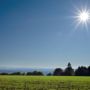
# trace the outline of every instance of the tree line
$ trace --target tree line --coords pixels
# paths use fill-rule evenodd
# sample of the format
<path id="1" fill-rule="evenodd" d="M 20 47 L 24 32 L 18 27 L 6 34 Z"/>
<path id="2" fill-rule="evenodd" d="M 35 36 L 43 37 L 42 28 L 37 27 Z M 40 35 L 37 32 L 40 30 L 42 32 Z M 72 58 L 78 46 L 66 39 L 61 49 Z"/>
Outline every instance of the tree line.
<path id="1" fill-rule="evenodd" d="M 42 76 L 44 75 L 43 72 L 39 71 L 34 71 L 32 72 L 19 72 L 7 73 L 6 72 L 0 73 L 0 75 L 30 75 L 35 76 L 33 75 Z"/>
<path id="2" fill-rule="evenodd" d="M 90 76 L 90 66 L 86 67 L 84 66 L 80 66 L 76 69 L 74 70 L 72 67 L 70 61 L 67 66 L 64 70 L 60 68 L 56 68 L 53 73 L 54 76 Z"/>
<path id="3" fill-rule="evenodd" d="M 61 68 L 56 68 L 53 72 L 52 74 L 51 72 L 46 75 L 48 76 L 90 76 L 90 66 L 86 67 L 87 66 L 80 66 L 76 69 L 74 70 L 72 67 L 71 63 L 69 62 L 67 66 L 64 70 Z M 2 72 L 4 73 L 0 73 L 0 75 L 24 75 L 31 76 L 29 75 L 34 76 L 44 76 L 43 72 L 39 71 L 35 71 L 31 72 L 20 72 L 8 73 Z"/>

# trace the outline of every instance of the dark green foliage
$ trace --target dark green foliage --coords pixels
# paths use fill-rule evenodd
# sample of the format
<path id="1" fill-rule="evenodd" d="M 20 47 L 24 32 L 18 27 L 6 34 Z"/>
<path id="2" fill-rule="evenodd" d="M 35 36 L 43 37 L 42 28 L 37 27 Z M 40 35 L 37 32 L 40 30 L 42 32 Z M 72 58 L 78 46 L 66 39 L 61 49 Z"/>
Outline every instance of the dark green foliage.
<path id="1" fill-rule="evenodd" d="M 52 73 L 48 73 L 47 76 L 52 76 Z"/>
<path id="2" fill-rule="evenodd" d="M 74 70 L 71 65 L 70 62 L 69 62 L 66 69 L 65 68 L 64 75 L 70 76 L 74 75 Z"/>
<path id="3" fill-rule="evenodd" d="M 27 75 L 32 75 L 32 72 L 27 72 L 26 76 Z"/>
<path id="4" fill-rule="evenodd" d="M 8 73 L 3 73 L 5 72 L 1 73 L 0 74 L 1 75 L 8 75 Z"/>
<path id="5" fill-rule="evenodd" d="M 90 66 L 88 66 L 88 76 L 90 76 Z"/>
<path id="6" fill-rule="evenodd" d="M 54 71 L 53 75 L 55 76 L 59 76 L 62 75 L 63 71 L 61 68 L 56 68 Z"/>
<path id="7" fill-rule="evenodd" d="M 39 71 L 34 71 L 33 70 L 32 75 L 43 75 L 43 73 Z"/>
<path id="8" fill-rule="evenodd" d="M 40 76 L 45 75 L 41 72 L 39 71 L 35 71 L 31 72 L 27 72 L 27 75 L 35 75 Z"/>
<path id="9" fill-rule="evenodd" d="M 90 73 L 87 68 L 88 67 L 82 66 L 80 68 L 79 66 L 77 70 L 76 68 L 75 75 L 78 76 L 86 76 Z"/>
<path id="10" fill-rule="evenodd" d="M 56 68 L 54 71 L 53 75 L 58 76 L 64 75 L 65 76 L 70 76 L 74 75 L 74 70 L 71 65 L 72 64 L 68 63 L 67 68 L 66 67 L 64 71 L 60 68 Z"/>
<path id="11" fill-rule="evenodd" d="M 11 75 L 22 75 L 22 73 L 20 72 L 13 72 L 15 73 L 11 73 Z"/>

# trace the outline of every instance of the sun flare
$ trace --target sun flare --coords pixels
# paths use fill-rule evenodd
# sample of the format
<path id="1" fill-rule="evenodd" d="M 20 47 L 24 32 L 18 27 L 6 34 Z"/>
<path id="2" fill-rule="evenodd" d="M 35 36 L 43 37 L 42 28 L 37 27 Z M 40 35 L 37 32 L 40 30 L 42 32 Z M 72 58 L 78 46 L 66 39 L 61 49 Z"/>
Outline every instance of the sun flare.
<path id="1" fill-rule="evenodd" d="M 75 13 L 75 16 L 74 16 L 76 24 L 76 29 L 79 25 L 83 25 L 81 26 L 88 28 L 88 25 L 90 21 L 90 14 L 89 10 L 85 8 L 86 9 L 80 9 L 82 10 L 78 9 L 77 10 Z"/>
<path id="2" fill-rule="evenodd" d="M 89 13 L 84 11 L 79 14 L 79 18 L 81 22 L 87 22 L 89 19 Z"/>

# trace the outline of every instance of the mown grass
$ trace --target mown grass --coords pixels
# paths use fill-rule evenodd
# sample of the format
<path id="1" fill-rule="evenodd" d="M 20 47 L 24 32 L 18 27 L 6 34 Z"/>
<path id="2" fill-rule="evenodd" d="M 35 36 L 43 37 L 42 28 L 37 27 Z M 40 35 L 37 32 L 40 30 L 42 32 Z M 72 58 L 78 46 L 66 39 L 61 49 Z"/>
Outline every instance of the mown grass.
<path id="1" fill-rule="evenodd" d="M 90 77 L 86 77 L 72 76 L 10 76 L 6 75 L 8 76 L 0 76 L 0 85 L 1 89 L 0 90 L 9 90 L 7 89 L 12 90 L 90 90 Z"/>

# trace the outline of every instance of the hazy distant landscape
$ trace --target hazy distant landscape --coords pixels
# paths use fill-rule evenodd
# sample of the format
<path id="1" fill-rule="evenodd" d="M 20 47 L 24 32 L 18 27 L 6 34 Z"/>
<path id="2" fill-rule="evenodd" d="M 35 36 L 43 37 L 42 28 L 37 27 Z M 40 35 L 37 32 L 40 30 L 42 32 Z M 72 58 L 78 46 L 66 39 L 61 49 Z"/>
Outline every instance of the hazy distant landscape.
<path id="1" fill-rule="evenodd" d="M 20 72 L 26 72 L 39 71 L 43 72 L 45 75 L 51 72 L 52 74 L 54 70 L 55 69 L 46 68 L 48 69 L 42 68 L 38 69 L 34 68 L 7 68 L 9 69 L 5 68 L 7 69 L 0 69 L 0 73 L 7 73 Z"/>

